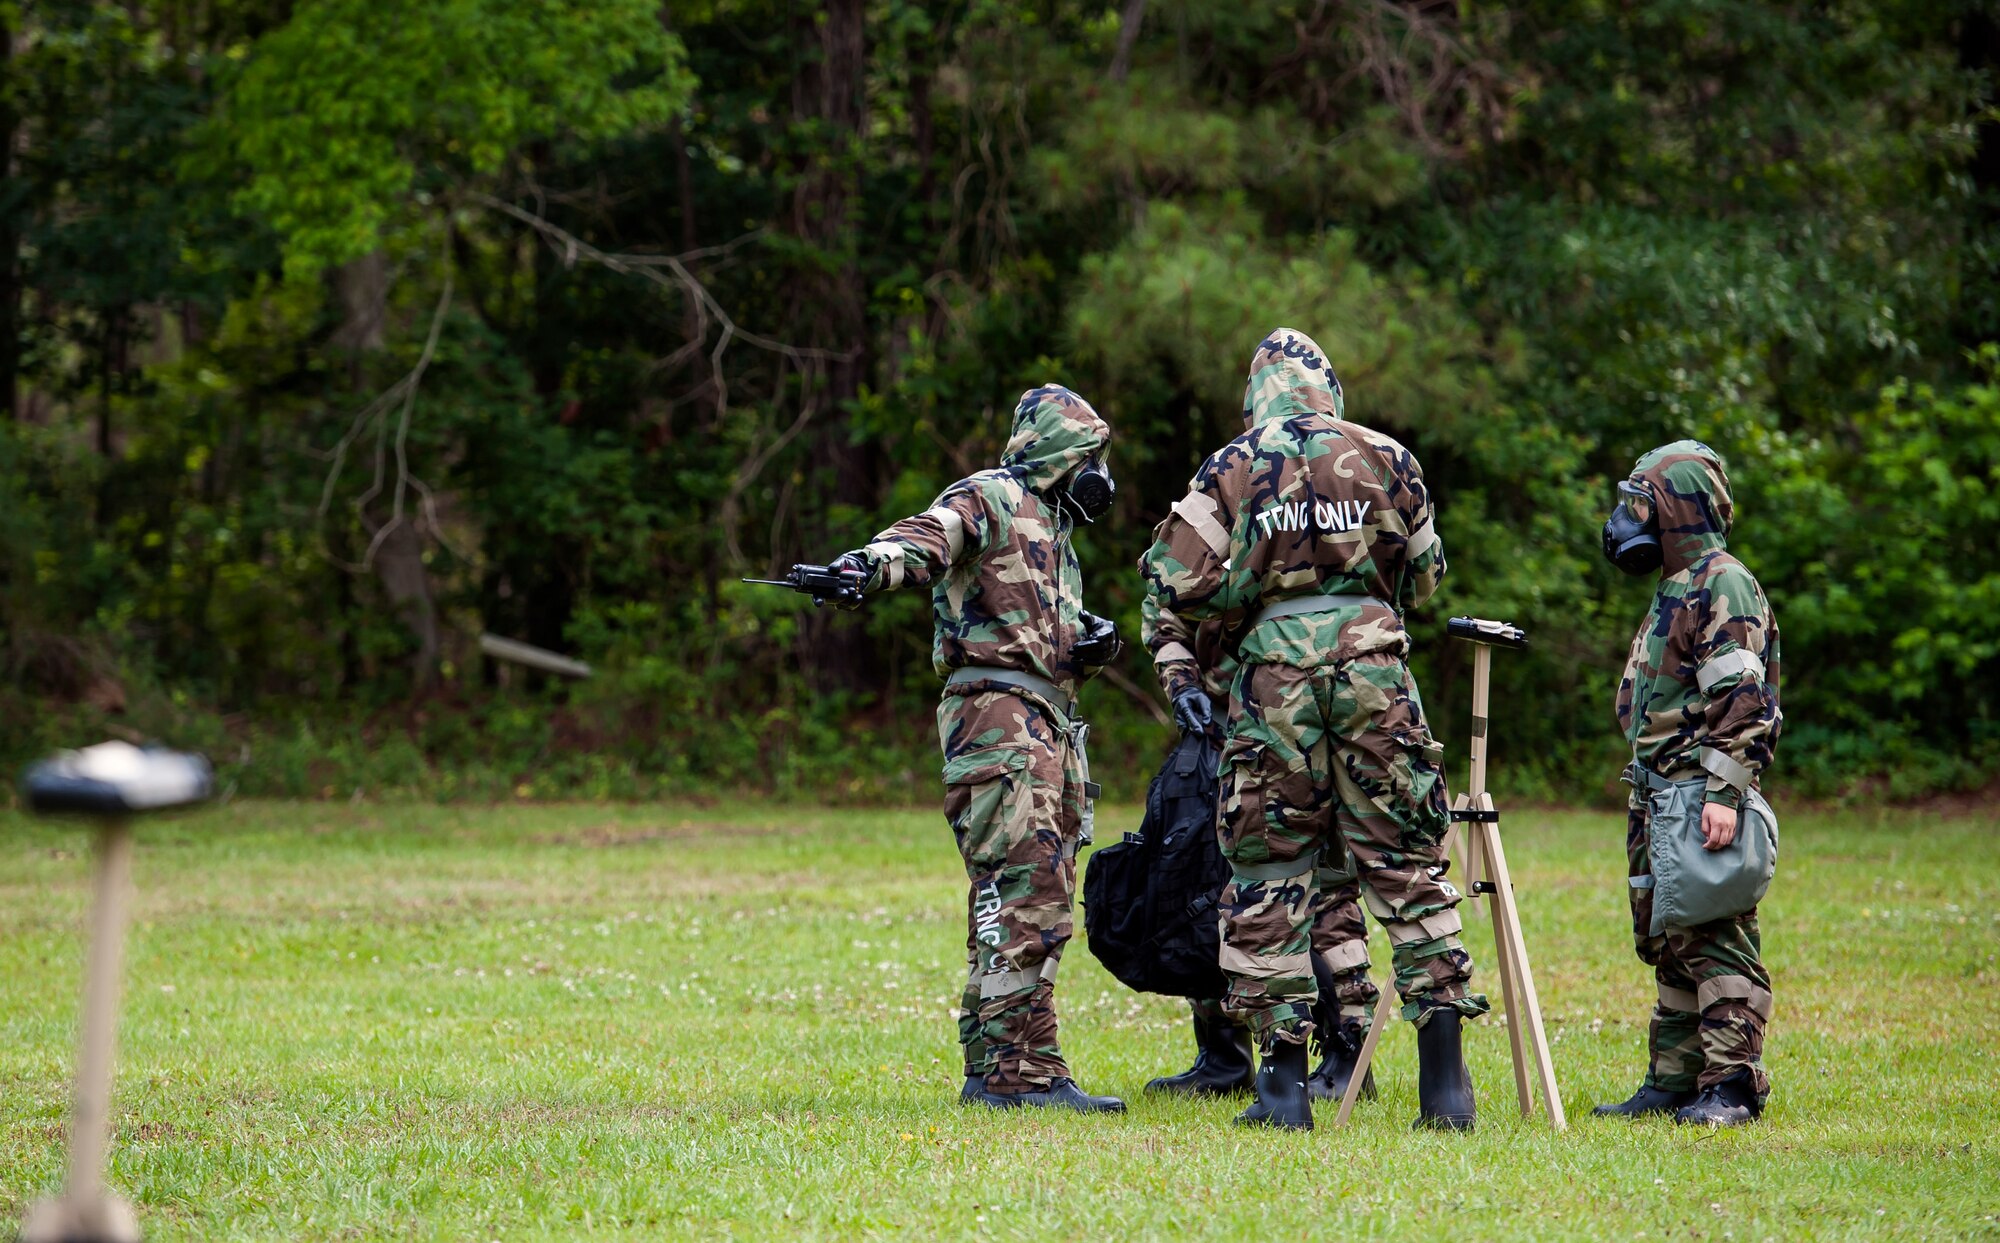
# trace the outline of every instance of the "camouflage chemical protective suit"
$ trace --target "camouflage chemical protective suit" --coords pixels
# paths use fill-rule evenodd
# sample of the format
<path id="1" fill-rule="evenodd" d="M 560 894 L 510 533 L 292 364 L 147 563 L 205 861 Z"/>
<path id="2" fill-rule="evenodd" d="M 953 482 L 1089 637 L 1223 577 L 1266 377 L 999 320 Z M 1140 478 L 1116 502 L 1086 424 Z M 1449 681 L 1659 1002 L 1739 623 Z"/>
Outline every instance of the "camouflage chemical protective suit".
<path id="1" fill-rule="evenodd" d="M 1333 998 L 1322 998 L 1321 1018 L 1329 1017 L 1357 1041 L 1364 1032 L 1380 993 L 1371 978 L 1366 925 L 1361 908 L 1361 886 L 1354 860 L 1342 841 L 1333 840 L 1317 870 L 1309 939 L 1318 979 L 1332 984 Z M 1199 685 L 1219 708 L 1226 707 L 1238 665 L 1219 620 L 1204 621 L 1187 636 L 1180 619 L 1168 615 L 1155 620 L 1153 650 L 1169 653 L 1155 668 L 1169 702 L 1188 689 Z M 1190 999 L 1190 1008 L 1198 1027 L 1225 1018 L 1223 997 Z M 1192 661 L 1179 656 L 1182 649 L 1192 651 Z M 1181 649 L 1168 650 L 1178 640 Z"/>
<path id="2" fill-rule="evenodd" d="M 1070 705 L 993 680 L 948 683 L 937 714 L 946 790 L 944 807 L 970 878 L 968 964 L 959 1030 L 967 1076 L 985 1075 L 989 1092 L 1037 1091 L 1070 1074 L 1059 1048 L 1053 996 L 1055 969 L 1072 931 L 1077 849 L 1087 838 L 1086 774 Z M 1072 520 L 1052 497 L 1052 486 L 1109 443 L 1111 429 L 1086 401 L 1064 387 L 1047 386 L 1022 395 L 1000 466 L 950 485 L 927 510 L 883 530 L 864 550 L 870 564 L 869 591 L 929 586 L 934 599 L 934 666 L 941 677 L 975 666 L 1011 670 L 1045 679 L 1070 701 L 1080 683 L 1097 672 L 1072 658 L 1082 611 L 1080 568 L 1070 542 Z"/>
<path id="3" fill-rule="evenodd" d="M 1343 837 L 1357 864 L 1366 902 L 1390 933 L 1404 1017 L 1420 1025 L 1443 1006 L 1469 1016 L 1487 1012 L 1486 999 L 1469 991 L 1472 963 L 1460 940 L 1459 894 L 1443 877 L 1442 841 L 1448 824 L 1441 754 L 1425 723 L 1400 613 L 1430 597 L 1446 570 L 1428 495 L 1415 457 L 1392 439 L 1342 419 L 1341 389 L 1321 349 L 1301 332 L 1280 328 L 1268 335 L 1253 356 L 1245 400 L 1246 431 L 1203 463 L 1140 564 L 1148 587 L 1143 638 L 1162 667 L 1193 659 L 1179 638 L 1189 624 L 1214 617 L 1240 638 L 1222 756 L 1220 839 L 1234 876 L 1222 896 L 1220 964 L 1231 981 L 1227 1007 L 1244 1018 L 1267 1053 L 1275 1040 L 1305 1041 L 1316 996 L 1309 930 L 1321 902 L 1314 870 Z M 1344 598 L 1296 615 L 1264 617 L 1265 610 L 1317 594 Z"/>
<path id="4" fill-rule="evenodd" d="M 1782 721 L 1779 703 L 1779 632 L 1772 609 L 1752 574 L 1725 547 L 1734 507 L 1720 455 L 1697 441 L 1683 440 L 1651 451 L 1639 460 L 1630 478 L 1646 489 L 1657 512 L 1664 564 L 1651 607 L 1634 638 L 1617 698 L 1617 713 L 1636 763 L 1674 782 L 1708 774 L 1706 801 L 1734 808 L 1772 760 Z M 1760 1103 L 1770 1089 L 1760 1058 L 1773 1001 L 1755 912 L 1651 936 L 1652 890 L 1630 888 L 1637 953 L 1655 971 L 1659 998 L 1649 1027 L 1649 1085 L 1670 1092 L 1694 1092 L 1745 1072 Z M 1628 810 L 1629 874 L 1635 878 L 1650 875 L 1649 803 L 1636 786 Z"/>

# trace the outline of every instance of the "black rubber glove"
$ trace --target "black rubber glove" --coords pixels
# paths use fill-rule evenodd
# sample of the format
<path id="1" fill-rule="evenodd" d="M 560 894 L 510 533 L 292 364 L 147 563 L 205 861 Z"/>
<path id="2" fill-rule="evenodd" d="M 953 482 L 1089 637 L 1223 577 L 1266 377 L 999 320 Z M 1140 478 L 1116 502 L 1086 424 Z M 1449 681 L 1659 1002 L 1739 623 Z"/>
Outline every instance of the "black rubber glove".
<path id="1" fill-rule="evenodd" d="M 857 550 L 842 554 L 829 564 L 829 569 L 858 575 L 856 589 L 850 594 L 844 594 L 829 599 L 835 606 L 844 610 L 853 610 L 859 608 L 863 600 L 863 593 L 874 572 L 873 564 L 864 552 Z"/>
<path id="2" fill-rule="evenodd" d="M 1180 693 L 1174 700 L 1174 716 L 1177 723 L 1184 731 L 1192 733 L 1208 733 L 1213 725 L 1213 706 L 1207 693 L 1198 686 Z"/>
<path id="3" fill-rule="evenodd" d="M 1071 652 L 1078 662 L 1087 667 L 1100 668 L 1113 662 L 1122 650 L 1122 642 L 1113 621 L 1084 611 L 1079 618 L 1079 638 Z"/>

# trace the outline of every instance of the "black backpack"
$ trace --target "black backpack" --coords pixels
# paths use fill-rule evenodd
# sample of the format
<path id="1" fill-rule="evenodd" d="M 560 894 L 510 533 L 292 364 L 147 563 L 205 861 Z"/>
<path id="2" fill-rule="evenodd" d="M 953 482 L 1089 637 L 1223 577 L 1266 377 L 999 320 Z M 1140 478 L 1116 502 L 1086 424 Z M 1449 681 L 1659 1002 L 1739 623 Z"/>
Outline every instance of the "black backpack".
<path id="1" fill-rule="evenodd" d="M 1227 985 L 1218 963 L 1217 902 L 1230 873 L 1216 839 L 1218 746 L 1204 735 L 1184 733 L 1151 784 L 1141 829 L 1091 855 L 1083 885 L 1088 950 L 1118 979 L 1133 990 L 1194 998 L 1221 997 Z"/>

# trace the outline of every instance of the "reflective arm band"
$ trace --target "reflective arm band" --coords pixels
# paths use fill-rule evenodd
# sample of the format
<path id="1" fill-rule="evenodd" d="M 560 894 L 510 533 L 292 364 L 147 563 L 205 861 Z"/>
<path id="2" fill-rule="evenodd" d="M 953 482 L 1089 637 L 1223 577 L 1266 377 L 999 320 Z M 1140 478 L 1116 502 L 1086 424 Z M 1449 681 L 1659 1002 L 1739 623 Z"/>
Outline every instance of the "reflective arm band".
<path id="1" fill-rule="evenodd" d="M 1719 1003 L 1733 1001 L 1742 1003 L 1761 1018 L 1769 1020 L 1773 1000 L 1771 992 L 1743 976 L 1714 976 L 1699 982 L 1697 1000 L 1700 1011 L 1706 1013 L 1709 1008 Z"/>
<path id="2" fill-rule="evenodd" d="M 1179 661 L 1194 661 L 1195 657 L 1192 651 L 1184 644 L 1177 642 L 1169 642 L 1158 649 L 1153 659 L 1156 666 Z"/>
<path id="3" fill-rule="evenodd" d="M 1417 561 L 1437 547 L 1440 542 L 1434 522 L 1429 522 L 1409 537 L 1406 547 L 1406 559 L 1411 562 Z"/>
<path id="4" fill-rule="evenodd" d="M 883 589 L 894 590 L 902 585 L 905 575 L 904 549 L 899 543 L 884 540 L 867 544 L 863 550 L 866 555 L 877 560 L 883 567 Z"/>
<path id="5" fill-rule="evenodd" d="M 1700 666 L 1695 673 L 1698 689 L 1705 695 L 1718 683 L 1729 676 L 1739 673 L 1745 673 L 1760 683 L 1765 679 L 1765 663 L 1756 654 L 1740 648 L 1734 648 L 1712 658 Z"/>
<path id="6" fill-rule="evenodd" d="M 937 506 L 919 516 L 932 518 L 942 529 L 945 541 L 947 563 L 955 564 L 965 548 L 965 524 L 963 518 L 954 510 L 945 506 Z"/>
<path id="7" fill-rule="evenodd" d="M 1199 492 L 1191 492 L 1171 506 L 1172 511 L 1183 519 L 1205 543 L 1217 558 L 1226 561 L 1229 557 L 1231 542 L 1229 534 L 1219 519 L 1220 508 L 1213 499 Z"/>
<path id="8" fill-rule="evenodd" d="M 1009 995 L 1034 988 L 1043 980 L 1054 980 L 1060 960 L 1052 957 L 1044 959 L 1039 968 L 1018 970 L 987 974 L 980 977 L 980 991 L 982 999 Z"/>
<path id="9" fill-rule="evenodd" d="M 1672 1011 L 1687 1013 L 1698 1013 L 1702 1007 L 1696 992 L 1659 982 L 1657 986 L 1658 997 L 1661 1008 Z"/>
<path id="10" fill-rule="evenodd" d="M 1702 747 L 1700 751 L 1700 761 L 1703 768 L 1728 785 L 1739 790 L 1746 789 L 1754 777 L 1754 772 L 1723 751 L 1713 747 Z"/>

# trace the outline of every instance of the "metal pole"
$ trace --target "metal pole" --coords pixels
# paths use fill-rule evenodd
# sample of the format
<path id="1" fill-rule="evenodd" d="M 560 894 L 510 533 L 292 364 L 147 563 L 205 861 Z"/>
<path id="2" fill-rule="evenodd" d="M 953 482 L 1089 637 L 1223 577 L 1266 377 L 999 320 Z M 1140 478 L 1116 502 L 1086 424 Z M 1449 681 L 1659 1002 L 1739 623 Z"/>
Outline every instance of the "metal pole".
<path id="1" fill-rule="evenodd" d="M 96 889 L 86 971 L 71 1141 L 68 1195 L 72 1203 L 88 1203 L 102 1198 L 114 1071 L 115 1034 L 125 939 L 130 909 L 133 836 L 129 820 L 107 819 L 99 833 Z"/>

